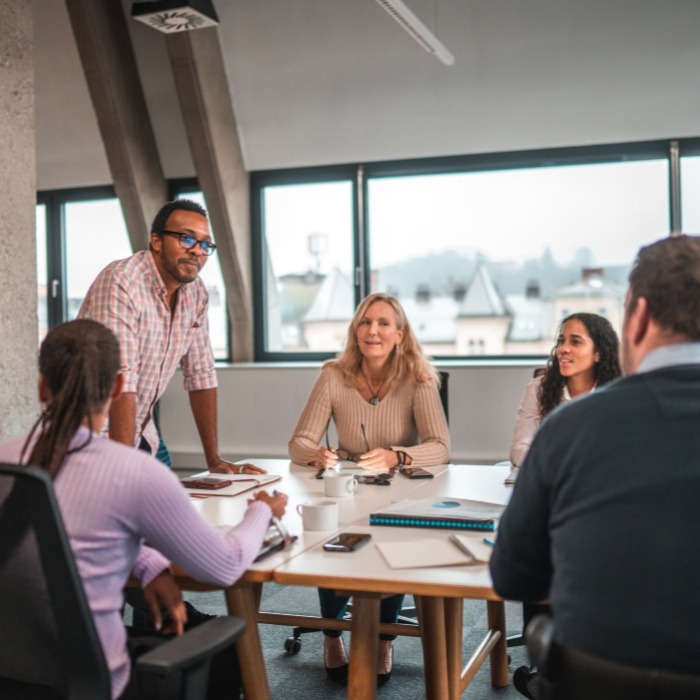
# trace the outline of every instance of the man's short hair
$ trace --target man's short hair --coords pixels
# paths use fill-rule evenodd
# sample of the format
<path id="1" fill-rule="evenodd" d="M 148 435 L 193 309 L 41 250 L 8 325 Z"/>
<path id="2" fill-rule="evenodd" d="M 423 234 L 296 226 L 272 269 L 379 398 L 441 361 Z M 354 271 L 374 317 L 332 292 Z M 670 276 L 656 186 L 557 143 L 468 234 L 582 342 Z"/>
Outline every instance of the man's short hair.
<path id="1" fill-rule="evenodd" d="M 195 201 L 186 199 L 178 199 L 167 203 L 163 206 L 154 218 L 151 228 L 151 233 L 158 233 L 166 229 L 167 221 L 171 214 L 175 211 L 181 210 L 193 212 L 202 216 L 206 219 L 209 219 L 205 208 Z"/>
<path id="2" fill-rule="evenodd" d="M 674 334 L 682 334 L 695 341 L 700 340 L 700 236 L 678 235 L 663 239 L 640 249 L 629 276 L 628 310 L 633 310 L 639 298 L 643 297 L 647 300 L 650 317 L 663 328 Z"/>

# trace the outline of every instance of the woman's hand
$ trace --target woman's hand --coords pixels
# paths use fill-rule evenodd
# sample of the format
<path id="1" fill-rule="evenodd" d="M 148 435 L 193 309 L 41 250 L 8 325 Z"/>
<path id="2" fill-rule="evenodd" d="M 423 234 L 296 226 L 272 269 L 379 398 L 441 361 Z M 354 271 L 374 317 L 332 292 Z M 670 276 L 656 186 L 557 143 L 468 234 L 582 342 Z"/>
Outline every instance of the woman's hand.
<path id="1" fill-rule="evenodd" d="M 287 495 L 276 491 L 273 496 L 264 491 L 259 491 L 252 498 L 248 500 L 248 504 L 258 501 L 262 501 L 268 504 L 274 517 L 281 519 L 285 512 L 288 499 Z"/>
<path id="2" fill-rule="evenodd" d="M 319 469 L 323 469 L 323 470 L 332 468 L 336 466 L 338 462 L 337 448 L 320 447 L 317 451 L 312 465 Z"/>
<path id="3" fill-rule="evenodd" d="M 375 448 L 364 454 L 360 457 L 357 463 L 360 467 L 384 471 L 396 467 L 398 463 L 398 453 L 392 450 L 381 448 Z"/>
<path id="4" fill-rule="evenodd" d="M 155 629 L 166 634 L 182 635 L 184 627 L 187 620 L 187 614 L 180 589 L 175 582 L 170 571 L 166 570 L 155 577 L 143 590 L 144 597 L 149 607 Z M 171 622 L 169 626 L 161 630 L 163 617 L 162 611 L 168 612 Z"/>

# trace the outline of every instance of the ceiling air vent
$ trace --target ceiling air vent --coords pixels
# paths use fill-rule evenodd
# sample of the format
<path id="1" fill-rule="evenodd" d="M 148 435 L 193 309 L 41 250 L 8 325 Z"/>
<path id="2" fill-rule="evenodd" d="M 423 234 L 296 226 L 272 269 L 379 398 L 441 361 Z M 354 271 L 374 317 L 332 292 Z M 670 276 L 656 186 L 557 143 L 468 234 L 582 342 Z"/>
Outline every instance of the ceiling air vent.
<path id="1" fill-rule="evenodd" d="M 133 18 L 163 33 L 169 33 L 199 29 L 218 25 L 218 19 L 211 0 L 160 0 L 152 2 L 138 2 L 133 4 L 131 13 Z"/>

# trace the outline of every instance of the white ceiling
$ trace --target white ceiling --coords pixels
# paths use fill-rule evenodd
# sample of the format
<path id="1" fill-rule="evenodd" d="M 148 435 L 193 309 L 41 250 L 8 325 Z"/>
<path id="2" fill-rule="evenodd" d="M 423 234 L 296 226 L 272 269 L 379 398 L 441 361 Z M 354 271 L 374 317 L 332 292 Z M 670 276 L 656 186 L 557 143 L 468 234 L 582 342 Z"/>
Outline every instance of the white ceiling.
<path id="1" fill-rule="evenodd" d="M 447 67 L 423 50 L 372 0 L 213 0 L 221 21 L 219 28 L 246 164 L 250 170 L 350 162 L 372 161 L 700 135 L 700 2 L 689 0 L 405 0 L 407 4 L 455 55 L 455 66 Z M 111 183 L 109 170 L 63 2 L 35 0 L 37 187 L 44 189 Z M 129 19 L 136 56 L 165 174 L 168 178 L 194 176 L 162 34 Z M 122 0 L 128 14 L 131 2 Z"/>

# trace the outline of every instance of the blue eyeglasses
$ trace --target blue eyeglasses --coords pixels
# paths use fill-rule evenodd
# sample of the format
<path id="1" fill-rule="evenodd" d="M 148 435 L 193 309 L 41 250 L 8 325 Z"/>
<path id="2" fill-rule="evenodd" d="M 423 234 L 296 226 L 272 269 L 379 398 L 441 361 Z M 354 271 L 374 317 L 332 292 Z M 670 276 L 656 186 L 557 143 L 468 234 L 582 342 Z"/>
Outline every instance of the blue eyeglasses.
<path id="1" fill-rule="evenodd" d="M 198 239 L 190 234 L 166 230 L 162 230 L 158 232 L 162 235 L 176 236 L 178 238 L 180 246 L 187 250 L 194 249 L 198 243 L 201 250 L 204 255 L 209 256 L 213 254 L 217 247 L 216 245 L 209 241 Z"/>

